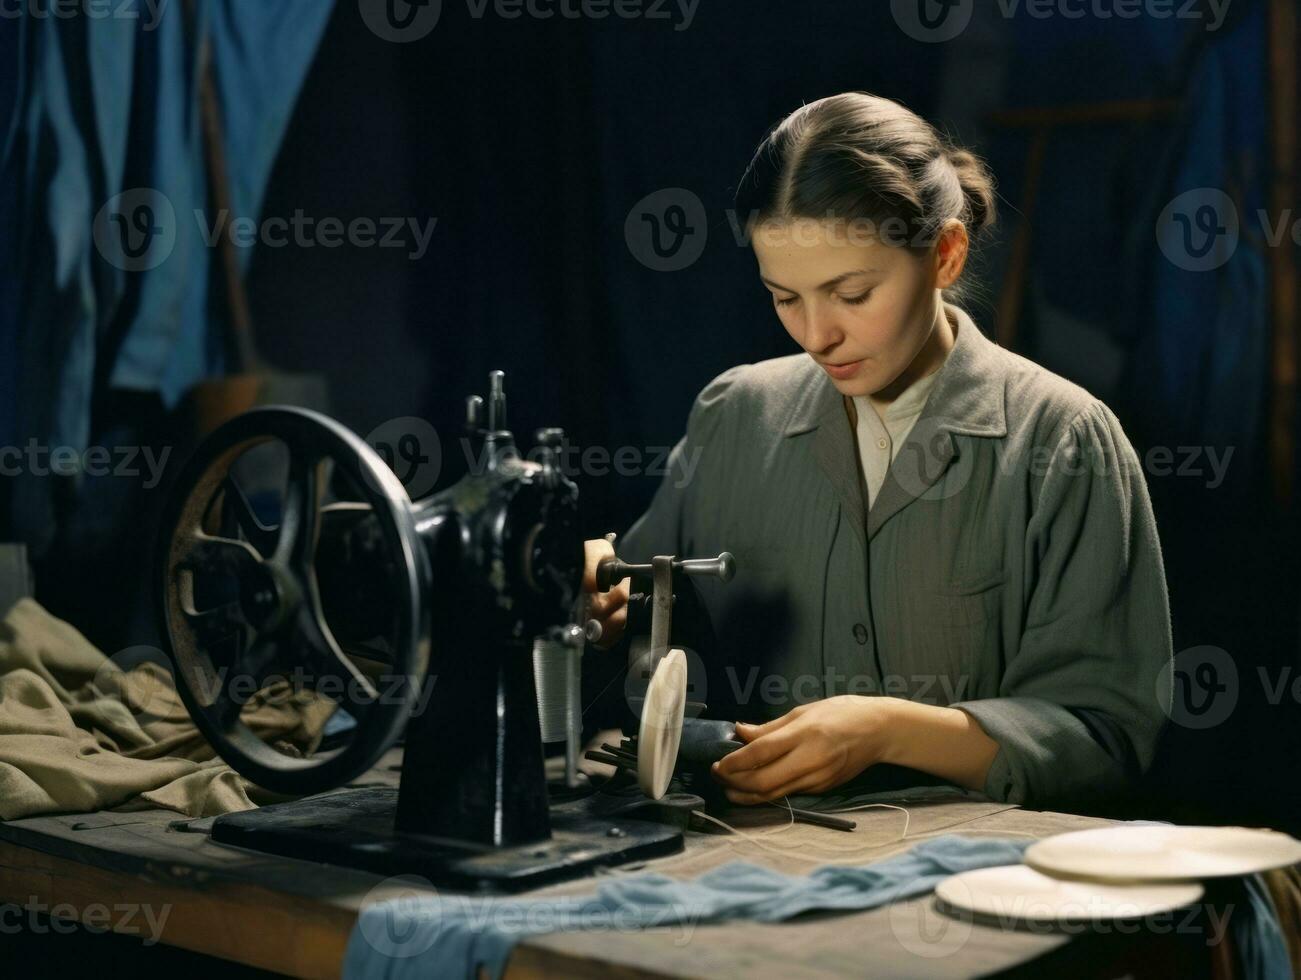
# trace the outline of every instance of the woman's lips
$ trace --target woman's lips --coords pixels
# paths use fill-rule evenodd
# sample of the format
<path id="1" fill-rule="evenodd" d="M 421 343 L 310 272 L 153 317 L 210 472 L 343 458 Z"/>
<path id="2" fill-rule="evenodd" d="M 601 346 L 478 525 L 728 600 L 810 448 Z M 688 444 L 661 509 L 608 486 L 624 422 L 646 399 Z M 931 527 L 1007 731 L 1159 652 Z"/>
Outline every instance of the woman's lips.
<path id="1" fill-rule="evenodd" d="M 862 366 L 864 361 L 860 360 L 844 364 L 838 365 L 824 363 L 821 365 L 831 378 L 837 380 L 848 380 L 854 377 Z"/>

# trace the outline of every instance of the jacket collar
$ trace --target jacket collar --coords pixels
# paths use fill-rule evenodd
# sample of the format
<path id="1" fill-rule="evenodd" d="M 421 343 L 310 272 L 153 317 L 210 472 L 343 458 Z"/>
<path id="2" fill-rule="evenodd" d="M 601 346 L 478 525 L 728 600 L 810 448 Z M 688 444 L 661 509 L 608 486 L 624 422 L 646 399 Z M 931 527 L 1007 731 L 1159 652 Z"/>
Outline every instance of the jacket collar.
<path id="1" fill-rule="evenodd" d="M 956 329 L 955 344 L 938 371 L 927 402 L 905 441 L 865 519 L 864 483 L 843 397 L 820 368 L 801 392 L 783 433 L 788 437 L 814 431 L 813 454 L 826 477 L 833 484 L 851 520 L 870 539 L 888 519 L 937 483 L 959 451 L 952 434 L 994 438 L 1006 436 L 1005 392 L 1007 363 L 996 344 L 984 337 L 966 311 L 947 302 L 944 311 Z"/>
<path id="2" fill-rule="evenodd" d="M 955 304 L 945 303 L 946 314 L 957 329 L 954 346 L 937 372 L 934 384 L 918 422 L 929 420 L 932 428 L 942 428 L 953 433 L 998 438 L 1006 435 L 1005 397 L 1005 364 L 996 345 L 984 336 L 967 313 Z M 808 432 L 829 422 L 838 426 L 845 417 L 844 399 L 824 371 L 817 370 L 798 398 L 784 429 L 787 436 Z"/>

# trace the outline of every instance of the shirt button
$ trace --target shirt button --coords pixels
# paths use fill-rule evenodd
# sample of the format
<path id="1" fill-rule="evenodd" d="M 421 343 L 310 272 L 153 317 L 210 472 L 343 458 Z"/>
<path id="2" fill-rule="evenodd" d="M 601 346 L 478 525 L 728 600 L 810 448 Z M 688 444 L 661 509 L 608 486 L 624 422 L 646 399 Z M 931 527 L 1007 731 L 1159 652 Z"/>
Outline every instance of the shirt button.
<path id="1" fill-rule="evenodd" d="M 887 448 L 887 441 L 883 438 L 878 440 L 878 448 L 883 449 Z"/>
<path id="2" fill-rule="evenodd" d="M 858 623 L 853 626 L 852 630 L 855 640 L 861 645 L 865 645 L 868 640 L 868 632 L 864 624 Z"/>

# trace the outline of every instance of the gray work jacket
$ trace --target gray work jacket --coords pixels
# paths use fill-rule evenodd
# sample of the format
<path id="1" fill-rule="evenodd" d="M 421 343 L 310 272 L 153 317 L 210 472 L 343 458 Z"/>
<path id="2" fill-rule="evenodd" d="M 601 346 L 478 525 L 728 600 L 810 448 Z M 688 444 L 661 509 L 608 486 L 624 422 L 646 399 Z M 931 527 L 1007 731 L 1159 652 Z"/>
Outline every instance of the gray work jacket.
<path id="1" fill-rule="evenodd" d="M 1000 747 L 983 788 L 988 796 L 1009 802 L 1062 806 L 1117 794 L 1149 767 L 1170 700 L 1172 643 L 1167 592 L 1158 537 L 1140 461 L 1112 412 L 1088 392 L 988 340 L 959 306 L 945 305 L 957 339 L 869 511 L 845 401 L 822 370 L 805 353 L 729 369 L 702 390 L 651 506 L 618 545 L 624 560 L 645 561 L 657 553 L 699 558 L 731 550 L 739 568 L 731 583 L 695 580 L 717 636 L 704 701 L 732 703 L 739 718 L 777 717 L 799 703 L 839 694 L 881 694 L 958 707 L 973 715 Z"/>

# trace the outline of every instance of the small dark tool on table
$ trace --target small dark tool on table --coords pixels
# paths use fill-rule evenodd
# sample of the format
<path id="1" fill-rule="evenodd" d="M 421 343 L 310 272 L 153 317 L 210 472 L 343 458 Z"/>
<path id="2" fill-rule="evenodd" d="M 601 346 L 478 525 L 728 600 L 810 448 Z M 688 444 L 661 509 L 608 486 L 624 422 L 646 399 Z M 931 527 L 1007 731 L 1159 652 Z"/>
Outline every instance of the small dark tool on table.
<path id="1" fill-rule="evenodd" d="M 456 887 L 510 890 L 680 850 L 687 815 L 703 801 L 689 794 L 660 799 L 592 792 L 557 803 L 547 792 L 534 670 L 538 642 L 581 652 L 585 637 L 581 581 L 585 550 L 577 519 L 577 489 L 559 467 L 560 429 L 540 429 L 535 459 L 522 458 L 507 427 L 503 375 L 494 371 L 488 400 L 473 396 L 466 406 L 473 471 L 451 488 L 413 503 L 394 474 L 365 442 L 330 418 L 302 409 L 260 408 L 230 421 L 203 443 L 182 472 L 163 519 L 157 566 L 162 631 L 173 659 L 178 690 L 197 726 L 231 767 L 267 789 L 287 795 L 325 794 L 365 773 L 405 733 L 401 788 L 352 789 L 221 817 L 214 823 L 213 839 L 252 849 L 390 874 L 413 873 Z M 286 685 L 297 699 L 325 698 L 336 706 L 320 751 L 298 757 L 244 724 L 243 709 Z"/>

